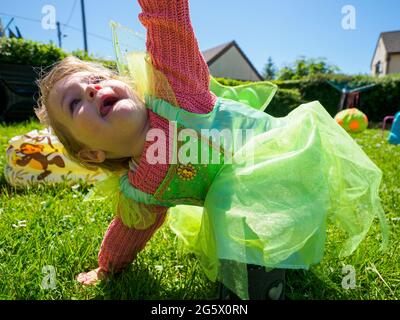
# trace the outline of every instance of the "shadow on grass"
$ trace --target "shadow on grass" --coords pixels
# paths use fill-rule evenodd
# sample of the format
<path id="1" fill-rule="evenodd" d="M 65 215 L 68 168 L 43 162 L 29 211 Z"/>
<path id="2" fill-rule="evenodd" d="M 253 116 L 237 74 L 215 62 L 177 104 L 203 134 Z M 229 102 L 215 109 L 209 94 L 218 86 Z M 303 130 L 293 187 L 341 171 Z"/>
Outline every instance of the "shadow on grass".
<path id="1" fill-rule="evenodd" d="M 34 183 L 28 186 L 26 185 L 16 187 L 9 184 L 6 180 L 4 174 L 0 174 L 0 194 L 6 194 L 11 196 L 14 195 L 27 195 L 33 192 L 36 193 L 50 194 L 55 196 L 61 193 L 69 192 L 74 184 L 79 187 L 79 191 L 85 194 L 90 190 L 92 186 L 84 183 L 84 181 L 68 181 L 53 183 Z"/>
<path id="2" fill-rule="evenodd" d="M 9 185 L 6 180 L 4 174 L 0 174 L 0 190 L 4 185 L 4 187 L 9 186 Z"/>
<path id="3" fill-rule="evenodd" d="M 346 299 L 338 291 L 336 288 L 334 288 L 317 277 L 315 273 L 309 270 L 286 270 L 286 293 L 287 297 L 291 300 L 333 300 Z"/>
<path id="4" fill-rule="evenodd" d="M 28 194 L 32 190 L 45 190 L 46 186 L 42 186 L 38 185 L 39 186 L 23 187 L 16 187 L 9 184 L 6 180 L 4 176 L 5 175 L 0 175 L 0 193 L 11 195 L 24 195 Z M 46 190 L 50 190 L 48 188 L 48 186 Z"/>
<path id="5" fill-rule="evenodd" d="M 4 175 L 0 175 L 0 196 L 6 194 L 10 196 L 15 195 L 19 195 L 27 193 L 25 192 L 27 191 L 22 188 L 17 188 L 9 184 L 6 180 Z"/>
<path id="6" fill-rule="evenodd" d="M 151 272 L 144 266 L 133 266 L 122 273 L 114 275 L 107 281 L 101 283 L 101 290 L 103 294 L 101 296 L 97 296 L 96 299 L 117 300 L 184 300 L 207 299 L 215 299 L 212 288 L 199 291 L 198 286 L 185 286 L 185 279 L 182 279 L 182 287 L 177 288 L 176 284 L 169 286 L 165 285 L 165 281 L 161 281 L 163 276 L 162 272 L 157 273 Z"/>
<path id="7" fill-rule="evenodd" d="M 117 300 L 141 300 L 156 299 L 157 294 L 161 291 L 161 287 L 159 279 L 155 278 L 145 269 L 141 269 L 133 270 L 129 269 L 122 273 L 113 275 L 109 280 L 101 283 L 103 295 L 96 297 L 96 299 Z"/>
<path id="8" fill-rule="evenodd" d="M 103 294 L 95 299 L 118 300 L 194 300 L 198 299 L 211 300 L 218 299 L 217 292 L 217 283 L 213 291 L 211 287 L 200 292 L 198 287 L 194 286 L 183 286 L 177 290 L 176 286 L 172 289 L 167 288 L 163 285 L 161 280 L 162 274 L 159 276 L 149 272 L 145 267 L 135 267 L 127 270 L 121 274 L 115 275 L 108 281 L 101 284 Z M 345 299 L 338 291 L 322 281 L 311 271 L 297 270 L 286 270 L 286 300 L 328 300 Z"/>

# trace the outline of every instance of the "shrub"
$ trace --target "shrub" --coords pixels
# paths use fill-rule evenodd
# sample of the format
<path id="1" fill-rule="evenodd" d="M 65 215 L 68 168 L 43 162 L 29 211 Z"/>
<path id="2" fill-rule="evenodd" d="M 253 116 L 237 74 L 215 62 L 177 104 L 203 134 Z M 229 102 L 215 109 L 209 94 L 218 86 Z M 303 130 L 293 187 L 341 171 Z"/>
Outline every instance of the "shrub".
<path id="1" fill-rule="evenodd" d="M 317 75 L 305 78 L 301 80 L 291 80 L 285 81 L 281 80 L 271 81 L 279 87 L 278 92 L 266 110 L 270 114 L 276 116 L 284 116 L 294 108 L 302 103 L 305 103 L 317 100 L 322 104 L 333 118 L 338 111 L 341 96 L 341 92 L 331 86 L 327 81 L 331 81 L 339 85 L 347 84 L 350 88 L 374 84 L 375 86 L 365 91 L 361 92 L 359 109 L 365 113 L 372 122 L 381 122 L 386 115 L 393 115 L 400 110 L 400 74 L 391 75 L 380 78 L 364 75 L 358 75 L 352 76 L 340 74 L 332 74 L 328 75 Z M 250 82 L 239 81 L 230 79 L 219 78 L 216 80 L 225 85 L 239 85 Z"/>
<path id="2" fill-rule="evenodd" d="M 29 40 L 12 38 L 1 37 L 0 40 L 0 61 L 1 63 L 29 65 L 34 66 L 48 66 L 66 57 L 66 53 L 57 47 L 51 44 L 49 45 L 43 44 Z"/>
<path id="3" fill-rule="evenodd" d="M 245 84 L 249 83 L 253 83 L 250 81 L 244 81 L 232 79 L 224 78 L 214 78 L 221 84 L 227 86 L 236 86 Z"/>
<path id="4" fill-rule="evenodd" d="M 0 63 L 28 65 L 35 67 L 44 67 L 49 66 L 63 59 L 71 54 L 83 60 L 100 62 L 107 67 L 114 69 L 116 68 L 116 63 L 112 61 L 103 60 L 87 54 L 86 52 L 78 50 L 71 53 L 70 54 L 57 47 L 53 44 L 45 44 L 37 42 L 31 40 L 12 38 L 0 37 Z"/>
<path id="5" fill-rule="evenodd" d="M 341 93 L 330 85 L 328 84 L 328 80 L 332 81 L 338 84 L 347 84 L 351 87 L 359 87 L 367 85 L 374 84 L 375 86 L 362 92 L 360 96 L 360 105 L 357 107 L 364 112 L 372 122 L 380 122 L 387 115 L 394 115 L 400 108 L 400 74 L 398 75 L 393 75 L 380 78 L 362 75 L 353 76 L 341 75 L 329 75 L 312 77 L 299 82 L 298 87 L 304 101 L 319 100 L 333 117 L 338 112 L 338 108 L 340 101 Z"/>
<path id="6" fill-rule="evenodd" d="M 299 90 L 295 89 L 283 89 L 279 88 L 274 97 L 270 103 L 267 107 L 265 111 L 269 114 L 275 117 L 284 117 L 294 109 L 304 102 L 302 98 Z"/>

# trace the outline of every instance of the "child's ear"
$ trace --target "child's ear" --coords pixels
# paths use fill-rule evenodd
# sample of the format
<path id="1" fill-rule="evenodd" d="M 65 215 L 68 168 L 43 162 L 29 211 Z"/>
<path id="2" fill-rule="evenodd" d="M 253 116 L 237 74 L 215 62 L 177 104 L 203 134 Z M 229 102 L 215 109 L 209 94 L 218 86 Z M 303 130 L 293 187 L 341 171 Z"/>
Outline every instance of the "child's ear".
<path id="1" fill-rule="evenodd" d="M 91 163 L 101 163 L 105 161 L 105 152 L 104 152 L 100 150 L 82 150 L 78 152 L 78 158 L 83 161 Z"/>

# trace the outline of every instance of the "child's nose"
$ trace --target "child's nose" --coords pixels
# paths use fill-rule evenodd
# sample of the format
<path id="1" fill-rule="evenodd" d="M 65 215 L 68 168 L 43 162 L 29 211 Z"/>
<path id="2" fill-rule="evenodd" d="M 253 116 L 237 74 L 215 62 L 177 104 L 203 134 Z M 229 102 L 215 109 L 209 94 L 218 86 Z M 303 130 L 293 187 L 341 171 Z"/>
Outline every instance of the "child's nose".
<path id="1" fill-rule="evenodd" d="M 90 98 L 94 98 L 98 90 L 99 91 L 102 87 L 99 85 L 94 85 L 96 86 L 90 85 L 87 88 L 87 93 Z"/>

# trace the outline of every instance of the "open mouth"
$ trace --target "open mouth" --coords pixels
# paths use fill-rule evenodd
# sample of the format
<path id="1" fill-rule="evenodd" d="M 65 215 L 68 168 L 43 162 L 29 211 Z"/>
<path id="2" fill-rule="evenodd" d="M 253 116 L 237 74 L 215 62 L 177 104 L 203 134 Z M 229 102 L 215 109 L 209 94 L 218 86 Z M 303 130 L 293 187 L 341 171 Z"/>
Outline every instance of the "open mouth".
<path id="1" fill-rule="evenodd" d="M 102 117 L 104 117 L 108 115 L 110 113 L 114 106 L 119 100 L 119 98 L 114 96 L 109 96 L 104 99 L 100 108 L 100 113 Z"/>

